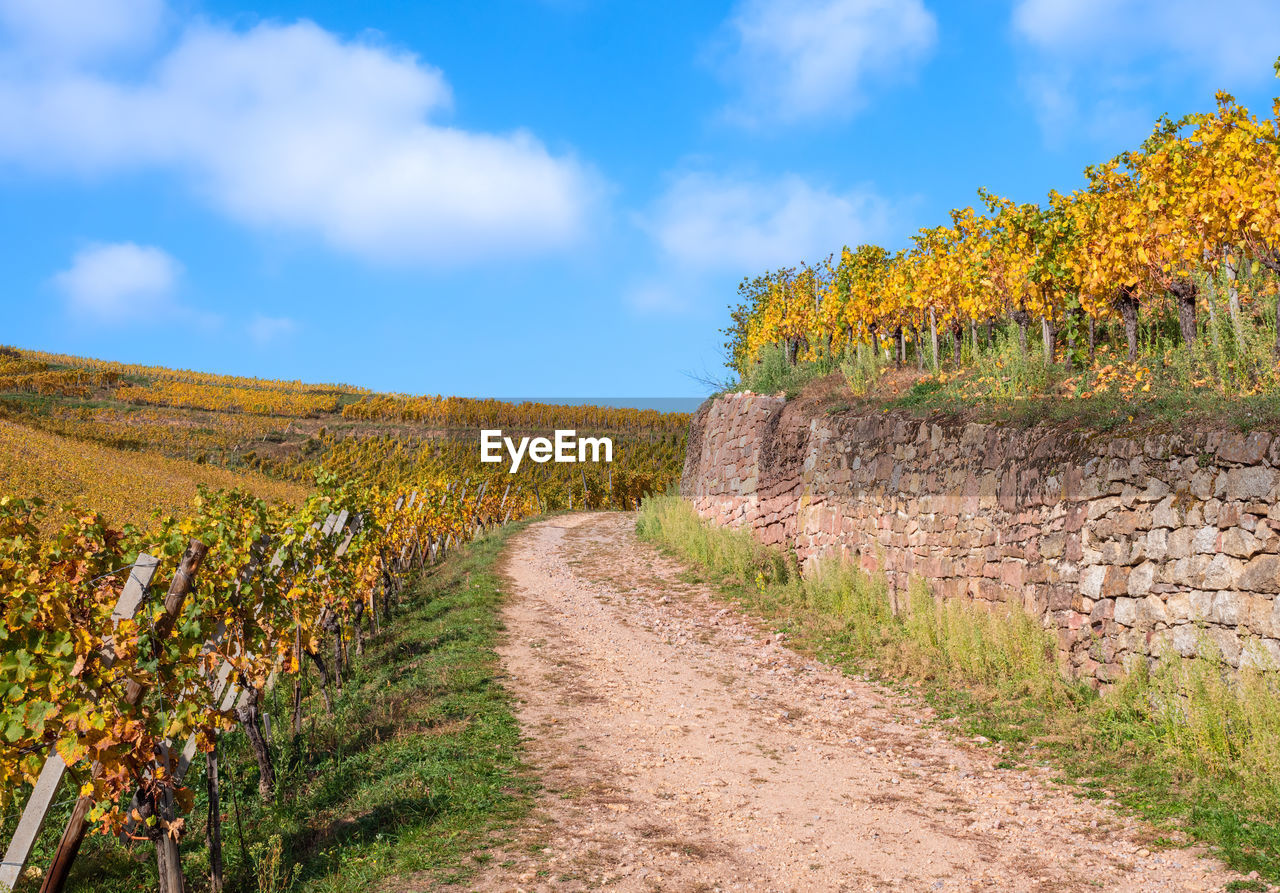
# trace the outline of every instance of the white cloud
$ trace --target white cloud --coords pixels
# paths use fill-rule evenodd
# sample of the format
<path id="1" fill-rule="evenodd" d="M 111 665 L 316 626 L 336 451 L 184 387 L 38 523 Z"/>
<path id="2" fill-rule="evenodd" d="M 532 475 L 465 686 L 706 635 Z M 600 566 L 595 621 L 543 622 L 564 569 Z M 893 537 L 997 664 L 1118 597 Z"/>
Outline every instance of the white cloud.
<path id="1" fill-rule="evenodd" d="M 1267 82 L 1273 75 L 1272 63 L 1280 49 L 1280 19 L 1273 0 L 1220 0 L 1210 9 L 1200 0 L 1016 0 L 1012 12 L 1012 30 L 1026 51 L 1021 82 L 1048 142 L 1057 143 L 1077 133 L 1107 144 L 1110 152 L 1145 138 L 1160 110 L 1152 107 L 1152 97 L 1171 85 L 1192 87 L 1208 101 L 1215 89 L 1238 91 Z"/>
<path id="2" fill-rule="evenodd" d="M 87 317 L 92 321 L 124 323 L 172 313 L 176 309 L 171 297 L 183 267 L 175 259 L 160 248 L 129 243 L 93 244 L 76 253 L 69 268 L 56 274 L 51 281 L 64 294 L 73 313 Z"/>
<path id="3" fill-rule="evenodd" d="M 1013 11 L 1013 23 L 1016 32 L 1034 43 L 1044 46 L 1075 44 L 1092 40 L 1107 39 L 1103 24 L 1124 1 L 1108 0 L 1016 0 Z"/>
<path id="4" fill-rule="evenodd" d="M 1112 84 L 1108 87 L 1091 84 L 1087 78 L 1073 77 L 1071 72 L 1060 67 L 1052 73 L 1042 71 L 1025 74 L 1021 79 L 1021 85 L 1031 103 L 1036 120 L 1046 143 L 1055 148 L 1082 136 L 1113 151 L 1137 145 L 1150 134 L 1156 115 L 1142 93 Z"/>
<path id="5" fill-rule="evenodd" d="M 123 171 L 160 169 L 181 177 L 203 199 L 233 219 L 256 227 L 314 234 L 338 249 L 377 261 L 445 263 L 562 249 L 582 236 L 598 191 L 593 174 L 570 156 L 553 154 L 529 132 L 494 134 L 454 128 L 437 120 L 451 109 L 451 93 L 442 73 L 413 56 L 367 41 L 344 41 L 310 22 L 291 24 L 264 23 L 244 31 L 208 24 L 189 26 L 169 49 L 143 66 L 143 74 L 132 79 L 108 76 L 91 67 L 0 76 L 0 159 L 50 174 L 108 175 Z"/>
<path id="6" fill-rule="evenodd" d="M 658 254 L 652 275 L 624 290 L 624 302 L 639 315 L 682 316 L 721 313 L 741 278 L 806 261 L 816 263 L 843 246 L 885 240 L 904 230 L 901 208 L 868 188 L 838 191 L 816 186 L 795 175 L 766 178 L 688 172 L 674 177 L 665 191 L 637 222 L 653 241 Z"/>
<path id="7" fill-rule="evenodd" d="M 27 64 L 57 65 L 80 60 L 91 60 L 146 48 L 157 36 L 165 14 L 164 0 L 0 0 L 0 30 L 9 51 L 19 54 Z"/>
<path id="8" fill-rule="evenodd" d="M 246 327 L 249 336 L 258 346 L 264 346 L 293 333 L 297 327 L 295 321 L 287 317 L 273 317 L 255 314 Z"/>
<path id="9" fill-rule="evenodd" d="M 730 117 L 752 125 L 769 119 L 790 122 L 826 115 L 845 116 L 865 102 L 868 81 L 891 81 L 909 77 L 934 47 L 937 34 L 936 20 L 920 0 L 743 0 L 726 26 L 728 46 L 716 63 L 722 74 L 737 86 L 742 96 L 727 111 Z"/>
<path id="10" fill-rule="evenodd" d="M 686 267 L 729 270 L 743 275 L 806 261 L 815 262 L 845 245 L 881 239 L 892 233 L 895 210 L 889 201 L 866 189 L 838 192 L 814 186 L 794 174 L 774 179 L 741 179 L 692 173 L 677 177 L 642 222 L 667 257 Z"/>
<path id="11" fill-rule="evenodd" d="M 1156 53 L 1179 66 L 1188 66 L 1217 78 L 1246 78 L 1256 81 L 1272 76 L 1272 64 L 1280 48 L 1280 20 L 1274 0 L 1218 0 L 1210 8 L 1201 0 L 1017 0 L 1013 12 L 1014 31 L 1033 46 L 1056 55 L 1071 56 L 1080 64 L 1100 60 L 1109 65 L 1145 53 Z"/>

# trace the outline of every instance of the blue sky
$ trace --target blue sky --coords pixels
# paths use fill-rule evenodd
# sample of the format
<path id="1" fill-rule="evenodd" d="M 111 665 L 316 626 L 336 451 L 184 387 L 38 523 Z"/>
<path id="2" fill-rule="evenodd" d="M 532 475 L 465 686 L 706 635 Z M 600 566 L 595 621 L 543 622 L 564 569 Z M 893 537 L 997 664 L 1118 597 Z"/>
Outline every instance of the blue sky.
<path id="1" fill-rule="evenodd" d="M 0 343 L 243 375 L 352 383 L 384 390 L 488 396 L 676 397 L 705 393 L 687 373 L 722 374 L 718 334 L 739 278 L 867 240 L 901 248 L 917 228 L 944 221 L 949 208 L 970 204 L 979 185 L 1027 202 L 1080 184 L 1082 167 L 1140 143 L 1157 115 L 1211 108 L 1214 90 L 1225 88 L 1262 113 L 1280 88 L 1271 65 L 1280 50 L 1280 11 L 1271 0 L 1222 0 L 1208 19 L 1199 0 L 756 0 L 671 4 L 594 0 L 506 0 L 483 3 L 354 3 L 251 0 L 0 0 L 0 270 L 5 311 Z"/>

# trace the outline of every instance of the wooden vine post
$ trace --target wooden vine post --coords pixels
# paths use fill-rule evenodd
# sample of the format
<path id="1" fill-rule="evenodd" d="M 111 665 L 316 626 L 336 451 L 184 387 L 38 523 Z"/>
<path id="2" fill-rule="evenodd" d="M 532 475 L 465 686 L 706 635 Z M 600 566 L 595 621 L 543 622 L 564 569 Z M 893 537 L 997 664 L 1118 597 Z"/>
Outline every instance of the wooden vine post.
<path id="1" fill-rule="evenodd" d="M 214 749 L 206 754 L 206 784 L 208 803 L 206 840 L 210 859 L 210 888 L 213 893 L 223 893 L 223 856 L 222 851 L 218 753 L 216 743 Z"/>
<path id="2" fill-rule="evenodd" d="M 49 755 L 28 801 L 0 866 L 0 887 L 11 889 L 15 886 L 41 830 L 67 768 L 61 756 L 55 752 Z M 159 560 L 143 552 L 137 558 L 110 617 L 114 624 L 133 617 L 142 601 L 159 564 Z M 108 639 L 98 657 L 109 668 L 116 660 L 113 643 Z"/>
<path id="3" fill-rule="evenodd" d="M 41 888 L 41 893 L 61 893 L 87 829 L 87 817 L 93 803 L 92 797 L 83 796 L 78 798 Z M 189 543 L 175 572 L 164 601 L 164 612 L 155 624 L 156 641 L 164 640 L 172 630 L 185 599 L 193 587 L 196 572 L 207 551 L 205 544 L 193 539 Z M 156 838 L 157 862 L 160 873 L 160 893 L 182 893 L 181 869 L 176 838 L 168 832 L 167 823 L 174 818 L 170 793 L 167 809 L 163 797 L 154 805 L 159 819 Z M 147 686 L 131 678 L 126 687 L 124 700 L 129 706 L 137 705 L 146 694 Z"/>

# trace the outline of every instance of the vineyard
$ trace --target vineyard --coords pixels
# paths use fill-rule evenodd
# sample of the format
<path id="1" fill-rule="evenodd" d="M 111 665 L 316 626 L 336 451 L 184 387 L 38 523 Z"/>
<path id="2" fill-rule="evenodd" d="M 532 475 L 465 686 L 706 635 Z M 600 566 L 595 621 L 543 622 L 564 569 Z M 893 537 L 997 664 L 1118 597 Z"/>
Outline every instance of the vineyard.
<path id="1" fill-rule="evenodd" d="M 55 508 L 72 502 L 92 506 L 118 524 L 142 524 L 157 510 L 170 515 L 184 512 L 201 485 L 214 489 L 241 487 L 267 500 L 301 505 L 309 490 L 299 482 L 280 480 L 246 469 L 233 470 L 187 459 L 149 453 L 29 427 L 0 418 L 0 476 L 5 492 L 39 497 Z M 59 520 L 56 511 L 40 520 L 41 531 L 51 533 Z"/>
<path id="2" fill-rule="evenodd" d="M 293 678 L 292 730 L 301 734 L 303 662 L 314 665 L 326 708 L 332 712 L 331 689 L 341 690 L 343 669 L 363 650 L 364 628 L 373 633 L 394 609 L 394 595 L 408 570 L 434 561 L 481 529 L 509 521 L 517 508 L 502 495 L 458 487 L 394 497 L 324 484 L 298 512 L 281 512 L 239 491 L 203 492 L 190 516 L 146 531 L 112 531 L 96 514 L 86 514 L 45 540 L 39 536 L 39 504 L 6 498 L 0 501 L 5 629 L 3 665 L 10 684 L 3 715 L 5 746 L 0 764 L 0 811 L 13 808 L 16 793 L 32 790 L 5 859 L 6 882 L 15 882 L 62 774 L 71 771 L 81 780 L 79 798 L 42 889 L 60 889 L 89 824 L 106 833 L 155 841 L 162 890 L 183 890 L 177 843 L 192 794 L 181 783 L 195 753 L 215 754 L 219 735 L 239 724 L 257 756 L 261 796 L 274 796 L 275 776 L 258 705 L 279 680 Z"/>
<path id="3" fill-rule="evenodd" d="M 341 385 L 311 385 L 168 370 L 5 348 L 0 353 L 0 437 L 10 449 L 0 464 L 0 492 L 43 497 L 53 510 L 70 501 L 95 507 L 113 524 L 141 523 L 157 510 L 178 515 L 202 484 L 212 488 L 240 487 L 264 499 L 300 505 L 318 471 L 335 470 L 347 480 L 385 487 L 495 478 L 491 486 L 505 487 L 505 474 L 479 462 L 477 431 L 484 426 L 531 433 L 563 428 L 613 436 L 617 450 L 611 465 L 539 465 L 518 474 L 512 498 L 526 500 L 531 510 L 550 511 L 573 508 L 633 508 L 644 493 L 664 491 L 680 474 L 688 415 L 645 410 L 400 395 L 378 395 Z"/>
<path id="4" fill-rule="evenodd" d="M 181 845 L 195 802 L 188 769 L 201 769 L 209 866 L 202 866 L 211 889 L 222 889 L 217 755 L 228 731 L 247 744 L 264 804 L 274 801 L 277 774 L 264 705 L 284 695 L 289 706 L 276 718 L 277 734 L 301 735 L 309 704 L 332 716 L 336 699 L 371 637 L 397 613 L 403 589 L 417 573 L 482 533 L 535 514 L 580 508 L 634 508 L 645 495 L 666 490 L 680 473 L 688 417 L 645 411 L 367 394 L 351 388 L 226 378 L 5 349 L 0 362 L 0 493 L 0 563 L 5 619 L 0 656 L 8 686 L 0 707 L 0 815 L 9 841 L 0 882 L 45 891 L 62 890 L 85 835 L 154 845 L 159 889 L 184 890 Z M 539 431 L 559 425 L 612 434 L 617 442 L 613 464 L 537 466 L 517 475 L 479 463 L 477 428 L 481 426 Z M 76 792 L 69 812 L 56 807 L 68 789 Z M 33 852 L 48 854 L 48 865 L 27 862 Z M 44 828 L 49 814 L 63 825 Z"/>
<path id="5" fill-rule="evenodd" d="M 687 429 L 688 416 L 680 413 L 664 413 L 648 409 L 619 409 L 586 405 L 561 405 L 537 403 L 512 404 L 497 400 L 447 397 L 407 397 L 395 395 L 366 396 L 343 407 L 343 418 L 376 421 L 411 421 L 447 429 L 474 429 L 485 425 L 520 430 L 576 429 L 617 431 L 622 433 L 652 435 L 683 435 Z"/>
<path id="6" fill-rule="evenodd" d="M 980 206 L 952 211 L 950 224 L 921 229 L 909 249 L 892 253 L 874 244 L 848 248 L 821 263 L 777 270 L 742 282 L 726 345 L 731 364 L 747 387 L 779 379 L 765 367 L 841 366 L 856 391 L 884 360 L 932 373 L 935 386 L 962 376 L 969 396 L 1074 398 L 1129 387 L 1132 400 L 1152 393 L 1152 378 L 1183 388 L 1241 397 L 1280 391 L 1280 328 L 1276 322 L 1277 286 L 1280 282 L 1280 99 L 1270 119 L 1256 117 L 1228 95 L 1219 93 L 1215 112 L 1161 120 L 1143 147 L 1086 169 L 1087 186 L 1067 194 L 1052 191 L 1044 204 L 1019 204 L 979 189 Z M 1030 362 L 1039 363 L 1039 374 L 1025 374 Z"/>

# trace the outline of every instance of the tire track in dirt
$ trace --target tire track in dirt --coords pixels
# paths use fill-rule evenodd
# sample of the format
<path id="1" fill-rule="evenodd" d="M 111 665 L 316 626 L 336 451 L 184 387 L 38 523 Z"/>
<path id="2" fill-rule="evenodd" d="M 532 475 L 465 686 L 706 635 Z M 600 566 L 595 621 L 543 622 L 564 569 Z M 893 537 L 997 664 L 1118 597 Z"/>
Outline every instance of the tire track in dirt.
<path id="1" fill-rule="evenodd" d="M 504 565 L 511 586 L 502 659 L 527 740 L 527 757 L 546 785 L 531 818 L 470 885 L 475 890 L 895 890 L 1188 891 L 1221 890 L 1234 875 L 1190 849 L 1151 852 L 1145 827 L 1050 783 L 1050 769 L 996 769 L 998 755 L 963 741 L 931 721 L 929 711 L 883 688 L 797 655 L 760 627 L 717 602 L 709 590 L 680 581 L 681 567 L 634 537 L 634 514 L 571 515 L 535 524 L 512 540 Z"/>

